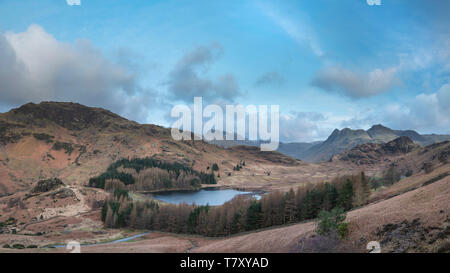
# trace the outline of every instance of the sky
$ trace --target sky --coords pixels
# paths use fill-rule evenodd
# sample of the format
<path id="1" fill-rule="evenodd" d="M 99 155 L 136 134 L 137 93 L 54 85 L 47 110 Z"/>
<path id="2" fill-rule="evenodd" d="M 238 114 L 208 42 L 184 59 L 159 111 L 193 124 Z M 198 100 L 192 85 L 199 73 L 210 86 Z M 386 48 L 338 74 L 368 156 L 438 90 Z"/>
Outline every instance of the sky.
<path id="1" fill-rule="evenodd" d="M 0 0 L 0 113 L 29 102 L 52 101 L 71 101 L 107 109 L 138 122 L 158 124 L 166 127 L 171 125 L 170 110 L 176 104 L 193 104 L 193 96 L 202 96 L 204 103 L 255 105 L 280 105 L 280 137 L 283 142 L 306 142 L 325 139 L 336 128 L 368 129 L 374 124 L 382 124 L 394 129 L 412 129 L 422 133 L 450 134 L 450 0 L 381 0 L 381 5 L 369 5 L 366 0 L 243 1 L 223 0 L 210 1 L 90 0 Z"/>

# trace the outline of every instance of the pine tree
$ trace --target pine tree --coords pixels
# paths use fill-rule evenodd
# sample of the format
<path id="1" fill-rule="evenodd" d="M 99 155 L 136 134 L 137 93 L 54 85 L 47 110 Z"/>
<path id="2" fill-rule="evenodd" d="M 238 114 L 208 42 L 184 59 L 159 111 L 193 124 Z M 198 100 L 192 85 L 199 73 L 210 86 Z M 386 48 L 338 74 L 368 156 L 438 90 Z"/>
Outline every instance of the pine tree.
<path id="1" fill-rule="evenodd" d="M 256 229 L 260 227 L 261 217 L 261 203 L 257 201 L 253 200 L 252 201 L 250 205 L 247 210 L 247 230 L 252 230 Z"/>
<path id="2" fill-rule="evenodd" d="M 338 200 L 338 206 L 342 207 L 345 210 L 349 210 L 352 208 L 353 196 L 353 186 L 351 181 L 349 180 L 351 179 L 347 179 L 339 193 Z"/>
<path id="3" fill-rule="evenodd" d="M 322 206 L 322 209 L 329 211 L 336 206 L 338 195 L 338 193 L 335 185 L 330 185 L 329 183 L 325 183 L 324 190 L 324 194 Z"/>
<path id="4" fill-rule="evenodd" d="M 301 209 L 301 218 L 304 219 L 310 219 L 314 218 L 313 207 L 313 197 L 311 191 L 308 190 L 303 200 L 303 203 Z"/>

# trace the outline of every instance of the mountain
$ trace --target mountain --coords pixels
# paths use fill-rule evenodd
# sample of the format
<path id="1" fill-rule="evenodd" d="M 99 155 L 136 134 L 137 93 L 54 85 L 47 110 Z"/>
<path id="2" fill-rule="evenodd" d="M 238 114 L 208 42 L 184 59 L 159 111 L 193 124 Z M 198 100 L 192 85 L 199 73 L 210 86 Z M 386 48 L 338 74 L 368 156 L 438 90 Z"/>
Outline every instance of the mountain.
<path id="1" fill-rule="evenodd" d="M 398 137 L 399 135 L 389 128 L 386 127 L 380 124 L 376 125 L 373 125 L 370 129 L 366 131 L 367 133 L 373 141 L 378 142 L 387 142 L 393 139 Z"/>
<path id="2" fill-rule="evenodd" d="M 443 141 L 450 140 L 450 135 L 428 135 L 426 134 L 422 135 L 412 130 L 393 130 L 380 124 L 374 125 L 368 130 L 361 130 L 363 129 L 354 130 L 347 128 L 341 130 L 335 129 L 329 137 L 323 142 L 317 144 L 305 150 L 301 150 L 296 153 L 290 150 L 290 154 L 296 154 L 293 157 L 309 162 L 317 162 L 330 160 L 335 155 L 351 149 L 359 145 L 369 143 L 376 143 L 374 144 L 386 143 L 400 137 L 407 137 L 415 143 L 424 146 Z"/>
<path id="3" fill-rule="evenodd" d="M 280 142 L 277 151 L 288 156 L 299 159 L 303 157 L 303 153 L 310 148 L 318 144 L 322 143 L 322 141 L 317 141 L 313 142 L 291 142 L 293 143 L 287 142 Z M 242 145 L 259 147 L 263 141 L 239 140 L 225 140 L 225 136 L 223 140 L 216 140 L 208 141 L 208 143 L 216 145 L 221 147 L 228 148 Z"/>
<path id="4" fill-rule="evenodd" d="M 450 135 L 446 135 L 426 134 L 422 135 L 413 130 L 393 130 L 378 123 L 367 130 L 359 129 L 355 130 L 347 128 L 341 130 L 335 129 L 329 137 L 325 141 L 305 142 L 292 142 L 288 143 L 280 142 L 277 151 L 286 155 L 308 162 L 313 162 L 328 161 L 335 155 L 342 153 L 359 145 L 367 143 L 386 143 L 400 137 L 406 136 L 415 143 L 422 146 L 426 146 L 435 143 L 450 140 Z M 225 148 L 241 145 L 252 146 L 259 146 L 262 141 L 238 140 L 214 140 L 207 142 Z"/>
<path id="5" fill-rule="evenodd" d="M 285 143 L 281 142 L 277 150 L 279 152 L 298 159 L 302 158 L 305 151 L 316 145 L 318 145 L 322 143 L 322 141 L 316 141 L 314 142 L 299 142 Z"/>
<path id="6" fill-rule="evenodd" d="M 174 141 L 171 136 L 170 129 L 150 124 L 140 124 L 126 119 L 105 109 L 89 107 L 77 103 L 55 102 L 42 102 L 38 104 L 30 103 L 0 114 L 0 196 L 7 195 L 30 188 L 39 180 L 57 177 L 69 185 L 85 185 L 89 179 L 102 173 L 114 162 L 123 158 L 135 158 L 154 157 L 164 161 L 178 163 L 198 171 L 207 171 L 212 164 L 217 163 L 223 176 L 227 172 L 233 172 L 233 168 L 242 160 L 246 161 L 248 171 L 257 166 L 250 163 L 294 165 L 301 162 L 277 152 L 262 152 L 256 146 L 251 148 L 238 146 L 230 149 L 223 148 L 200 141 Z"/>
<path id="7" fill-rule="evenodd" d="M 419 148 L 420 146 L 414 143 L 408 136 L 402 136 L 386 143 L 378 144 L 380 143 L 368 143 L 359 145 L 351 149 L 333 157 L 331 161 L 340 160 L 345 161 L 349 161 L 355 164 L 359 165 L 364 166 L 377 164 L 387 160 L 385 158 L 396 156 L 403 155 L 413 151 Z"/>
<path id="8" fill-rule="evenodd" d="M 368 143 L 373 141 L 370 135 L 365 131 L 361 129 L 359 130 L 354 130 L 347 128 L 341 130 L 335 129 L 329 137 L 323 142 L 319 144 L 315 145 L 303 152 L 301 158 L 303 158 L 307 161 L 314 162 L 325 161 L 330 159 L 332 155 L 338 154 L 354 147 L 361 144 Z"/>

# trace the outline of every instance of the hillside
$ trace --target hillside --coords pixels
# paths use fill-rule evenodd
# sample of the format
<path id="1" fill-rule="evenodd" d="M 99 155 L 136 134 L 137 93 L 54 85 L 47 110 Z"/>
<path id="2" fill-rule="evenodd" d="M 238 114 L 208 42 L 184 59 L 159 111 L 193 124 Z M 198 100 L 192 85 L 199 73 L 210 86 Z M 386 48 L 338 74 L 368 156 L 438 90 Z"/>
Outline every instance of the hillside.
<path id="1" fill-rule="evenodd" d="M 381 242 L 381 252 L 449 252 L 450 204 L 450 176 L 441 176 L 450 172 L 450 165 L 442 164 L 432 172 L 426 175 L 423 171 L 402 180 L 390 188 L 372 193 L 371 197 L 376 197 L 366 206 L 349 211 L 345 221 L 349 222 L 350 233 L 346 239 L 336 243 L 324 240 L 314 234 L 317 225 L 317 221 L 312 221 L 236 235 L 223 238 L 211 238 L 199 236 L 178 235 L 167 233 L 153 232 L 131 242 L 104 245 L 82 246 L 83 253 L 131 253 L 154 253 L 158 252 L 173 253 L 184 253 L 188 251 L 195 253 L 211 253 L 215 252 L 236 253 L 248 253 L 252 252 L 263 253 L 322 252 L 367 252 L 366 246 L 368 242 L 373 240 Z M 46 244 L 52 242 L 52 237 L 39 238 L 35 236 L 5 235 L 0 235 L 0 244 L 13 241 L 26 244 L 37 243 L 42 239 Z M 17 252 L 66 252 L 64 248 L 50 249 L 8 250 L 0 248 L 0 251 Z M 120 236 L 131 235 L 117 230 L 115 234 L 108 231 L 97 237 L 106 240 Z M 97 241 L 87 232 L 75 231 L 71 233 L 89 242 Z M 55 219 L 48 222 L 49 226 L 61 225 L 64 221 Z M 69 224 L 83 226 L 86 231 L 86 223 L 73 221 Z M 86 218 L 98 221 L 98 216 L 86 214 Z M 41 230 L 37 224 L 32 230 Z M 64 235 L 56 240 L 70 237 Z"/>
<path id="2" fill-rule="evenodd" d="M 378 144 L 380 143 L 368 143 L 359 145 L 351 149 L 333 157 L 332 161 L 336 160 L 349 161 L 355 164 L 363 166 L 378 164 L 384 161 L 389 160 L 387 158 L 406 154 L 420 148 L 420 146 L 416 144 L 408 137 L 404 136 L 395 139 L 386 143 Z"/>
<path id="3" fill-rule="evenodd" d="M 57 177 L 69 185 L 76 185 L 80 186 L 86 184 L 89 178 L 100 174 L 112 163 L 122 158 L 130 158 L 157 157 L 169 162 L 178 162 L 199 171 L 205 171 L 214 163 L 220 164 L 220 173 L 233 172 L 233 167 L 241 160 L 246 160 L 250 169 L 265 164 L 271 165 L 276 164 L 285 166 L 298 165 L 299 161 L 275 152 L 271 153 L 261 153 L 258 148 L 235 147 L 231 149 L 226 149 L 200 141 L 174 141 L 171 137 L 169 129 L 154 125 L 140 124 L 126 119 L 104 109 L 87 107 L 76 103 L 43 102 L 39 104 L 27 104 L 0 115 L 0 196 L 12 194 L 18 191 L 29 189 L 34 183 L 41 179 Z"/>
<path id="4" fill-rule="evenodd" d="M 181 166 L 190 172 L 207 172 L 215 162 L 218 166 L 217 184 L 200 186 L 209 186 L 269 192 L 285 192 L 310 183 L 325 182 L 339 176 L 359 173 L 362 169 L 370 177 L 376 178 L 384 175 L 385 170 L 394 165 L 400 174 L 411 173 L 409 177 L 390 187 L 379 189 L 371 195 L 370 201 L 378 202 L 422 188 L 424 183 L 435 185 L 434 181 L 448 181 L 448 177 L 441 175 L 448 170 L 448 158 L 450 154 L 450 142 L 442 142 L 423 147 L 416 144 L 408 137 L 399 137 L 387 143 L 363 143 L 334 157 L 331 161 L 316 163 L 306 163 L 276 152 L 261 152 L 258 147 L 246 146 L 235 146 L 224 148 L 201 141 L 172 141 L 169 129 L 153 125 L 143 125 L 123 118 L 104 109 L 88 107 L 73 103 L 44 102 L 39 104 L 28 104 L 0 115 L 1 136 L 0 171 L 0 220 L 1 226 L 0 245 L 20 242 L 27 245 L 42 245 L 60 243 L 66 239 L 76 238 L 85 242 L 97 242 L 135 234 L 123 229 L 106 229 L 101 220 L 101 207 L 108 194 L 103 189 L 86 187 L 90 179 L 110 170 L 112 163 L 127 162 L 131 159 L 150 157 L 160 164 L 167 162 L 166 166 Z M 92 251 L 110 251 L 114 252 L 143 251 L 181 252 L 192 248 L 193 241 L 200 246 L 196 251 L 270 251 L 283 252 L 296 251 L 295 242 L 309 235 L 314 227 L 314 222 L 305 223 L 221 239 L 212 239 L 201 237 L 155 233 L 129 245 L 135 245 L 134 251 L 119 243 L 108 249 L 93 246 Z M 342 135 L 356 135 L 359 143 L 368 138 L 367 132 L 360 130 L 355 134 L 350 129 L 335 132 L 330 142 L 338 142 Z M 353 227 L 357 230 L 359 221 L 367 218 L 366 212 L 356 218 L 353 214 L 364 209 L 349 213 L 350 219 L 357 219 Z M 390 221 L 399 220 L 413 213 L 409 209 Z M 447 202 L 423 203 L 424 206 L 443 206 Z M 242 161 L 246 163 L 238 171 L 234 167 Z M 363 236 L 365 230 L 354 233 Z M 241 242 L 245 242 L 245 246 L 235 246 Z M 433 189 L 430 194 L 438 194 Z M 379 133 L 375 138 L 381 138 Z"/>
<path id="5" fill-rule="evenodd" d="M 393 189 L 395 192 L 394 197 L 384 199 L 379 202 L 370 204 L 364 207 L 356 209 L 348 213 L 347 220 L 350 224 L 350 236 L 342 243 L 335 245 L 336 249 L 321 249 L 321 244 L 326 245 L 326 242 L 317 241 L 313 244 L 301 244 L 313 235 L 317 223 L 313 221 L 290 226 L 277 228 L 224 239 L 205 242 L 192 252 L 208 253 L 213 252 L 279 252 L 283 253 L 290 252 L 327 252 L 334 251 L 367 252 L 366 247 L 367 242 L 375 240 L 381 242 L 381 252 L 435 252 L 441 249 L 448 252 L 450 220 L 450 175 L 431 184 L 423 186 L 428 179 L 421 173 L 402 181 Z M 400 230 L 402 223 L 413 223 L 415 218 L 419 227 Z M 442 173 L 450 171 L 449 164 L 434 172 L 431 176 L 435 177 Z M 391 228 L 394 233 L 390 233 L 386 232 Z M 447 245 L 446 250 L 442 249 Z"/>
<path id="6" fill-rule="evenodd" d="M 59 177 L 66 185 L 81 186 L 87 184 L 89 179 L 104 172 L 110 164 L 122 158 L 135 158 L 152 157 L 189 166 L 198 171 L 207 171 L 210 166 L 215 163 L 219 165 L 221 177 L 217 179 L 218 186 L 266 190 L 285 189 L 300 184 L 330 179 L 339 174 L 351 173 L 357 171 L 363 166 L 369 174 L 376 173 L 385 168 L 390 159 L 361 165 L 348 160 L 337 160 L 315 164 L 309 164 L 289 157 L 277 152 L 260 152 L 258 147 L 236 146 L 226 149 L 200 141 L 172 141 L 169 129 L 154 125 L 143 125 L 123 118 L 104 109 L 88 107 L 74 103 L 43 102 L 39 104 L 27 104 L 0 115 L 0 196 L 10 195 L 16 192 L 30 189 L 37 181 L 48 178 Z M 337 130 L 324 142 L 307 149 L 308 152 L 316 151 L 318 156 L 329 153 L 333 154 L 342 152 L 343 147 L 353 147 L 376 139 L 380 143 L 387 138 L 381 137 L 387 135 L 379 132 L 390 131 L 382 126 L 375 126 L 368 131 L 347 129 Z M 233 170 L 234 166 L 242 160 L 246 161 L 246 167 L 237 172 Z M 411 159 L 407 165 L 414 165 L 417 170 L 424 161 Z M 367 158 L 380 156 L 371 152 L 363 156 Z M 356 156 L 352 151 L 346 157 Z M 363 149 L 378 147 L 370 145 Z M 394 154 L 390 154 L 386 157 L 392 158 Z"/>

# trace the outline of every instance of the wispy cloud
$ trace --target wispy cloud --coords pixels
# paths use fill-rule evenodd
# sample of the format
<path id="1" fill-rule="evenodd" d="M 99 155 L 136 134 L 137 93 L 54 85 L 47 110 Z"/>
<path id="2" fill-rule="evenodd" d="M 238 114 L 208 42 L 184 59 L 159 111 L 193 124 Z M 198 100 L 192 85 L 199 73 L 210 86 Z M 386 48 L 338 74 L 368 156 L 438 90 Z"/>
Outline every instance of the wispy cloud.
<path id="1" fill-rule="evenodd" d="M 273 71 L 271 72 L 267 72 L 262 75 L 256 80 L 255 85 L 258 86 L 279 86 L 284 83 L 284 78 L 277 72 Z"/>
<path id="2" fill-rule="evenodd" d="M 295 19 L 283 14 L 277 10 L 272 6 L 258 2 L 258 6 L 264 15 L 265 15 L 269 18 L 277 25 L 292 39 L 299 45 L 303 47 L 309 47 L 316 56 L 322 57 L 324 53 L 322 49 L 317 40 L 316 36 L 310 26 L 298 18 Z"/>
<path id="3" fill-rule="evenodd" d="M 222 100 L 230 102 L 240 95 L 240 88 L 233 74 L 229 73 L 221 75 L 213 80 L 205 74 L 209 70 L 211 65 L 221 56 L 223 49 L 221 45 L 216 43 L 206 46 L 199 46 L 186 53 L 177 63 L 169 75 L 168 90 L 173 99 L 180 100 L 187 102 L 192 102 L 194 96 L 200 96 L 209 101 L 215 101 Z"/>

